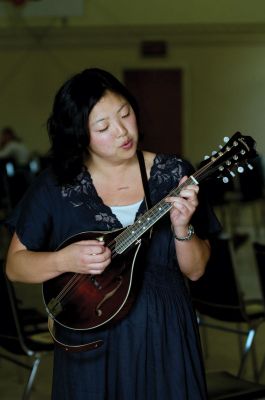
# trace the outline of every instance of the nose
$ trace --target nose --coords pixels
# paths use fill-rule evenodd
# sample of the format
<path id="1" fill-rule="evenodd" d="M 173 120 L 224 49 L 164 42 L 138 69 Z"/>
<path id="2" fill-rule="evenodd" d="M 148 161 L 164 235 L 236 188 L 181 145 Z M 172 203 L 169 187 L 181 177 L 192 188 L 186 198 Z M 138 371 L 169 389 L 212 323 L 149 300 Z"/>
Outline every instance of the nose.
<path id="1" fill-rule="evenodd" d="M 126 128 L 120 120 L 117 124 L 117 136 L 116 134 L 117 138 L 119 138 L 125 136 L 127 134 L 127 130 Z"/>

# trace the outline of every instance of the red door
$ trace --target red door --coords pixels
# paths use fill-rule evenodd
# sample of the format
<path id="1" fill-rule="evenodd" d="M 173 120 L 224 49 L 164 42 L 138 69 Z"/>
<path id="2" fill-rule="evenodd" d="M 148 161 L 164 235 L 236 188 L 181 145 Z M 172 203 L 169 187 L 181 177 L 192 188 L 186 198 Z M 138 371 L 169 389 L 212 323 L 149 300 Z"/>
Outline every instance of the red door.
<path id="1" fill-rule="evenodd" d="M 176 154 L 181 155 L 182 151 L 181 128 L 182 130 L 182 94 L 181 81 L 182 77 L 181 70 L 177 69 L 143 69 L 137 70 L 124 70 L 124 83 L 137 99 L 140 108 L 141 128 L 144 138 L 141 144 L 141 148 L 158 153 Z"/>

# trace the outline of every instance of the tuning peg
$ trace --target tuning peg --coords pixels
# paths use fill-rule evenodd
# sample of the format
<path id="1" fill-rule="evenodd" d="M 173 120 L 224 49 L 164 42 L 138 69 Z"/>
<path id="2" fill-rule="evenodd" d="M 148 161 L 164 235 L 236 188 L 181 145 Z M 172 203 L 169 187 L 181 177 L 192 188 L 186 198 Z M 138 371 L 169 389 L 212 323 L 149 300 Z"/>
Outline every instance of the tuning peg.
<path id="1" fill-rule="evenodd" d="M 205 155 L 204 158 L 204 160 L 206 160 L 210 158 L 208 155 Z"/>
<path id="2" fill-rule="evenodd" d="M 237 170 L 239 173 L 243 173 L 244 172 L 244 168 L 241 166 L 240 165 L 237 169 Z"/>
<path id="3" fill-rule="evenodd" d="M 212 151 L 212 156 L 216 155 L 218 153 L 216 151 Z"/>
<path id="4" fill-rule="evenodd" d="M 229 171 L 230 175 L 234 178 L 236 176 L 234 172 L 233 171 Z"/>
<path id="5" fill-rule="evenodd" d="M 228 183 L 229 181 L 228 177 L 224 176 L 223 179 L 222 177 L 223 183 Z"/>
<path id="6" fill-rule="evenodd" d="M 224 140 L 223 138 L 224 143 L 227 143 L 229 141 L 229 137 L 224 137 Z"/>
<path id="7" fill-rule="evenodd" d="M 251 164 L 247 163 L 247 167 L 251 170 L 255 169 L 254 168 Z"/>

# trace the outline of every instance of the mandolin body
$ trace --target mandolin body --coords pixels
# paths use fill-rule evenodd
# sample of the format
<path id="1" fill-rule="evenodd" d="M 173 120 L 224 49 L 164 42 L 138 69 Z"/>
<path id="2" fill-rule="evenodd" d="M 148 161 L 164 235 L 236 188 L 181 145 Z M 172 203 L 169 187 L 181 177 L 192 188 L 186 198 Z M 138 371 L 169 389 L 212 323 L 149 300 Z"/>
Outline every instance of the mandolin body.
<path id="1" fill-rule="evenodd" d="M 55 321 L 64 326 L 76 330 L 88 330 L 97 328 L 110 322 L 114 322 L 123 318 L 129 311 L 133 304 L 139 288 L 140 282 L 135 277 L 138 261 L 138 254 L 140 252 L 141 240 L 125 253 L 117 255 L 103 273 L 99 275 L 90 275 L 70 273 L 64 273 L 57 277 L 43 283 L 43 297 L 47 312 Z M 86 240 L 104 239 L 105 245 L 113 241 L 117 235 L 117 231 L 111 232 L 86 232 L 75 235 L 65 241 L 57 250 L 77 241 Z M 137 275 L 140 272 L 138 267 Z"/>

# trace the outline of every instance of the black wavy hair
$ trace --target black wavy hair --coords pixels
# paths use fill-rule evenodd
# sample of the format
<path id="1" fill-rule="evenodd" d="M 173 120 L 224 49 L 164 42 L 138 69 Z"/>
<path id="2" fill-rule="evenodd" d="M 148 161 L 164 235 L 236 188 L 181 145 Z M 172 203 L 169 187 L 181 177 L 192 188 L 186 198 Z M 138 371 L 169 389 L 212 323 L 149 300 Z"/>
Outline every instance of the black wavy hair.
<path id="1" fill-rule="evenodd" d="M 74 179 L 84 169 L 84 161 L 88 154 L 89 137 L 88 122 L 88 118 L 92 109 L 107 91 L 116 93 L 122 96 L 130 103 L 135 113 L 138 125 L 139 125 L 139 112 L 138 105 L 134 97 L 122 83 L 110 73 L 104 70 L 97 68 L 90 68 L 78 73 L 65 82 L 55 95 L 52 112 L 47 121 L 47 127 L 51 145 L 49 153 L 53 170 L 60 184 L 73 183 Z"/>

